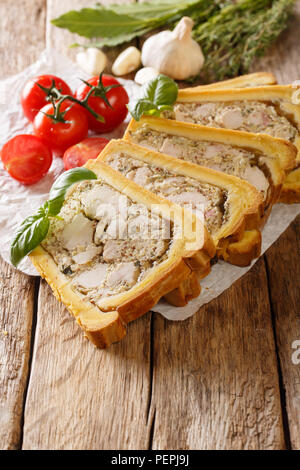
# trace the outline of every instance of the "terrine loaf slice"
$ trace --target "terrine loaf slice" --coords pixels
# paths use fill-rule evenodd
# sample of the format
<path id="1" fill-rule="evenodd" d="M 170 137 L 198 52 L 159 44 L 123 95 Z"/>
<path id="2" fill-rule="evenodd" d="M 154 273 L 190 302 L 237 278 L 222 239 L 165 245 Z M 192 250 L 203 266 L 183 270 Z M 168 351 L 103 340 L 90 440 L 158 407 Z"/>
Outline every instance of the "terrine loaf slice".
<path id="1" fill-rule="evenodd" d="M 257 87 L 197 90 L 179 90 L 178 99 L 174 107 L 174 111 L 165 116 L 180 121 L 189 122 L 217 128 L 233 129 L 237 131 L 243 131 L 262 134 L 267 134 L 274 137 L 283 139 L 295 145 L 297 149 L 296 166 L 287 176 L 282 189 L 280 200 L 287 203 L 300 202 L 300 114 L 299 95 L 299 86 L 287 85 L 272 85 Z"/>
<path id="2" fill-rule="evenodd" d="M 153 150 L 168 154 L 174 157 L 197 164 L 238 177 L 247 181 L 254 186 L 261 194 L 263 198 L 263 216 L 261 224 L 265 222 L 273 205 L 278 199 L 287 170 L 295 165 L 296 148 L 291 144 L 281 139 L 275 139 L 266 135 L 231 131 L 233 130 L 218 129 L 182 122 L 159 118 L 145 117 L 139 121 L 131 120 L 125 135 L 126 139 Z"/>
<path id="3" fill-rule="evenodd" d="M 156 194 L 188 209 L 203 218 L 217 248 L 218 257 L 241 266 L 248 265 L 254 257 L 260 256 L 261 235 L 257 228 L 261 216 L 262 198 L 259 192 L 251 185 L 238 178 L 165 155 L 134 144 L 127 140 L 110 141 L 98 158 L 141 186 Z M 246 245 L 242 240 L 246 230 L 250 230 Z"/>
<path id="4" fill-rule="evenodd" d="M 57 217 L 51 219 L 50 228 L 45 239 L 30 255 L 31 260 L 42 277 L 49 283 L 58 299 L 63 302 L 83 329 L 87 337 L 97 346 L 103 348 L 120 339 L 125 335 L 127 323 L 146 313 L 156 304 L 161 297 L 167 294 L 170 302 L 181 305 L 190 298 L 199 295 L 200 289 L 194 269 L 203 274 L 209 272 L 210 260 L 215 254 L 215 246 L 205 227 L 194 215 L 178 206 L 162 199 L 142 188 L 99 161 L 89 161 L 86 166 L 93 170 L 99 179 L 82 181 L 73 185 L 68 192 L 63 205 Z"/>

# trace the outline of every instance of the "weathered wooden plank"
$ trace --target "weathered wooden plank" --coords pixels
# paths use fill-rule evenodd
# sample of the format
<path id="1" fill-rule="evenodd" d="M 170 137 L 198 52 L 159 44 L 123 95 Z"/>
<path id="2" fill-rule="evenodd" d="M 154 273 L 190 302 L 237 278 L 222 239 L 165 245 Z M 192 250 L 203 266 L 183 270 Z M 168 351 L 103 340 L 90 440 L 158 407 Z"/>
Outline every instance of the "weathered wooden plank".
<path id="1" fill-rule="evenodd" d="M 97 350 L 89 341 L 84 338 L 81 331 L 64 307 L 55 300 L 49 287 L 42 281 L 38 307 L 38 318 L 31 374 L 26 403 L 24 427 L 23 449 L 144 449 L 148 447 L 149 433 L 147 423 L 148 404 L 150 387 L 149 320 L 146 316 L 129 326 L 127 336 L 119 343 L 106 350 Z"/>
<path id="2" fill-rule="evenodd" d="M 14 2 L 7 0 L 0 1 L 0 14 L 1 42 L 0 46 L 1 54 L 0 58 L 2 78 L 19 72 L 36 60 L 39 54 L 45 48 L 45 28 L 46 6 L 46 0 L 14 0 Z"/>
<path id="3" fill-rule="evenodd" d="M 20 444 L 24 395 L 26 390 L 30 352 L 31 331 L 34 306 L 35 279 L 17 272 L 0 259 L 0 391 L 0 449 L 17 449 Z M 0 4 L 0 19 L 1 43 L 0 64 L 2 77 L 19 72 L 37 58 L 38 54 L 44 47 L 45 1 L 17 0 L 13 2 L 3 0 Z"/>
<path id="4" fill-rule="evenodd" d="M 286 407 L 291 445 L 295 449 L 300 449 L 300 363 L 299 365 L 300 354 L 296 352 L 300 350 L 300 292 L 299 288 L 300 276 L 300 262 L 299 258 L 300 248 L 300 216 L 297 219 L 284 234 L 269 250 L 266 259 L 268 271 L 270 296 L 275 320 L 276 340 L 278 348 L 285 396 Z"/>
<path id="5" fill-rule="evenodd" d="M 217 299 L 201 309 L 198 313 L 183 323 L 172 323 L 156 316 L 154 323 L 154 363 L 153 388 L 151 404 L 151 414 L 155 414 L 155 420 L 153 436 L 153 449 L 283 449 L 284 443 L 275 348 L 272 332 L 270 309 L 268 302 L 267 282 L 262 259 L 248 273 Z"/>
<path id="6" fill-rule="evenodd" d="M 0 258 L 0 391 L 0 449 L 17 449 L 20 443 L 24 395 L 27 382 L 30 351 L 31 332 L 34 304 L 35 279 L 18 273 Z"/>
<path id="7" fill-rule="evenodd" d="M 265 257 L 268 269 L 268 279 L 270 296 L 274 318 L 274 326 L 284 388 L 283 393 L 283 400 L 286 407 L 287 421 L 287 432 L 292 448 L 300 449 L 300 403 L 299 399 L 300 385 L 300 365 L 292 363 L 292 353 L 296 351 L 292 349 L 292 343 L 300 339 L 300 313 L 299 308 L 300 300 L 299 293 L 300 273 L 299 268 L 300 262 L 299 217 L 268 251 Z M 300 79 L 300 66 L 299 62 L 300 44 L 298 39 L 300 19 L 300 2 L 297 1 L 294 9 L 295 15 L 291 21 L 288 29 L 272 48 L 266 58 L 262 58 L 255 66 L 256 71 L 264 69 L 273 72 L 280 83 L 289 83 Z"/>
<path id="8" fill-rule="evenodd" d="M 49 287 L 43 282 L 40 291 L 38 310 L 38 319 L 30 381 L 25 409 L 23 449 L 144 449 L 148 447 L 149 436 L 148 415 L 148 405 L 150 389 L 150 315 L 146 316 L 129 326 L 127 336 L 122 342 L 105 351 L 96 350 L 92 344 L 84 339 L 81 331 L 69 314 L 54 298 Z M 66 46 L 75 40 L 71 35 L 51 26 L 47 35 L 48 43 L 63 53 L 70 53 Z M 86 1 L 68 1 L 63 2 L 50 0 L 47 18 L 54 17 L 69 9 L 91 4 Z"/>

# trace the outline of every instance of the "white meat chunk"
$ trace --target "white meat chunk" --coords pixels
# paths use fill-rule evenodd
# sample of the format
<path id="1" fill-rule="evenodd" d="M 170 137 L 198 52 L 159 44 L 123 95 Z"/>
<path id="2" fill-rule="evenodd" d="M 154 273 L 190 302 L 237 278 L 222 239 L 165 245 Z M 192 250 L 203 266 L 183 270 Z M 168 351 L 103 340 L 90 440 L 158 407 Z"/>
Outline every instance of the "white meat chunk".
<path id="1" fill-rule="evenodd" d="M 122 218 L 121 214 L 118 214 L 118 216 L 112 220 L 106 230 L 106 235 L 110 238 L 111 238 L 118 239 L 116 238 L 122 239 L 126 238 L 127 232 L 127 222 Z"/>
<path id="2" fill-rule="evenodd" d="M 99 287 L 103 282 L 104 281 L 106 276 L 107 266 L 104 264 L 97 264 L 93 269 L 86 271 L 83 272 L 74 278 L 74 283 L 82 287 L 87 289 L 91 289 Z"/>
<path id="3" fill-rule="evenodd" d="M 182 193 L 169 196 L 169 199 L 176 203 L 181 205 L 184 204 L 191 204 L 194 206 L 192 207 L 199 206 L 204 206 L 204 208 L 209 204 L 208 200 L 199 192 L 189 192 L 187 191 Z"/>
<path id="4" fill-rule="evenodd" d="M 136 282 L 140 274 L 140 270 L 138 266 L 133 262 L 126 262 L 128 263 L 123 263 L 118 266 L 109 276 L 107 280 L 108 285 L 114 287 L 120 284 L 125 283 L 129 286 L 133 286 Z"/>
<path id="5" fill-rule="evenodd" d="M 198 106 L 195 112 L 195 117 L 198 119 L 206 118 L 215 113 L 216 105 L 215 103 L 205 103 L 205 104 Z"/>
<path id="6" fill-rule="evenodd" d="M 126 241 L 114 240 L 108 240 L 105 244 L 103 252 L 103 257 L 104 261 L 109 262 L 110 262 L 122 259 L 122 251 L 124 250 Z"/>
<path id="7" fill-rule="evenodd" d="M 128 220 L 128 237 L 132 239 L 140 239 L 147 238 L 149 231 L 150 222 L 151 218 L 150 218 L 148 213 L 146 214 L 141 214 Z"/>
<path id="8" fill-rule="evenodd" d="M 222 114 L 222 121 L 225 128 L 232 129 L 237 129 L 243 125 L 243 117 L 241 111 L 237 109 L 227 109 L 229 110 L 225 110 Z"/>
<path id="9" fill-rule="evenodd" d="M 91 244 L 93 242 L 94 228 L 94 222 L 85 217 L 81 212 L 73 218 L 72 222 L 66 225 L 61 234 L 61 240 L 63 245 L 66 249 L 70 251 L 79 246 L 83 246 Z"/>
<path id="10" fill-rule="evenodd" d="M 111 215 L 105 210 L 103 213 L 103 214 L 96 226 L 95 235 L 95 242 L 96 244 L 100 244 L 102 242 L 103 236 L 105 232 L 106 228 L 107 228 L 111 221 Z"/>
<path id="11" fill-rule="evenodd" d="M 124 205 L 124 202 L 127 198 L 121 195 L 116 191 L 106 186 L 98 186 L 89 191 L 84 197 L 82 201 L 85 211 L 88 217 L 93 218 L 99 220 L 103 217 L 104 212 L 108 213 L 115 212 L 117 207 L 118 208 Z"/>
<path id="12" fill-rule="evenodd" d="M 268 189 L 269 187 L 269 183 L 263 172 L 257 167 L 253 166 L 254 167 L 247 167 L 243 175 L 243 178 L 253 185 L 256 189 L 265 193 Z"/>
<path id="13" fill-rule="evenodd" d="M 215 144 L 211 144 L 207 146 L 205 150 L 204 157 L 208 158 L 212 158 L 218 155 L 224 148 L 222 145 Z"/>
<path id="14" fill-rule="evenodd" d="M 145 166 L 144 166 L 137 168 L 134 178 L 134 182 L 142 186 L 144 186 L 148 183 L 148 179 L 150 175 L 151 177 L 151 173 L 150 169 Z"/>
<path id="15" fill-rule="evenodd" d="M 141 146 L 146 148 L 150 150 L 157 150 L 154 145 L 152 145 L 145 139 L 143 140 L 142 140 L 138 142 Z"/>
<path id="16" fill-rule="evenodd" d="M 84 251 L 72 256 L 73 260 L 79 265 L 82 265 L 87 263 L 93 260 L 97 255 L 101 254 L 102 250 L 102 247 L 90 246 L 92 247 L 88 247 L 88 249 Z"/>
<path id="17" fill-rule="evenodd" d="M 265 111 L 260 110 L 252 112 L 249 116 L 248 115 L 247 121 L 251 124 L 257 127 L 264 127 L 268 125 L 270 121 L 269 117 L 268 116 Z"/>
<path id="18" fill-rule="evenodd" d="M 174 110 L 175 112 L 175 119 L 178 121 L 189 122 L 193 123 L 195 121 L 192 118 L 185 114 L 181 111 L 180 110 L 175 108 Z"/>
<path id="19" fill-rule="evenodd" d="M 161 152 L 178 158 L 181 157 L 182 153 L 180 149 L 175 145 L 174 144 L 171 139 L 167 138 L 166 138 L 163 143 L 159 150 Z"/>

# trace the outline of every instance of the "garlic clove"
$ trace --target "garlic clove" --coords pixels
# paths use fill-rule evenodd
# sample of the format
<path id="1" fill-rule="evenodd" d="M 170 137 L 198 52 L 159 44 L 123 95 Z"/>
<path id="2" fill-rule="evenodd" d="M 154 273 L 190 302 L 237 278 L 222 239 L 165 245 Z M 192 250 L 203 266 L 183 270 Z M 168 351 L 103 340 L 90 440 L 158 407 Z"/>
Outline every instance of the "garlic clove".
<path id="1" fill-rule="evenodd" d="M 193 24 L 193 20 L 188 17 L 183 17 L 179 22 L 173 31 L 166 30 L 158 33 L 148 38 L 145 42 L 142 48 L 142 62 L 145 67 L 152 67 L 160 73 L 164 74 L 174 79 L 183 80 L 196 75 L 200 72 L 204 62 L 204 57 L 200 46 L 197 42 L 193 40 L 191 35 Z"/>
<path id="2" fill-rule="evenodd" d="M 90 75 L 99 75 L 105 69 L 107 62 L 107 56 L 99 49 L 93 48 L 89 48 L 83 52 L 79 52 L 76 56 L 76 61 L 80 68 Z"/>
<path id="3" fill-rule="evenodd" d="M 136 74 L 134 80 L 137 84 L 142 85 L 146 83 L 150 80 L 154 78 L 159 75 L 159 72 L 153 68 L 151 67 L 143 67 L 145 68 L 141 68 Z"/>
<path id="4" fill-rule="evenodd" d="M 127 74 L 137 69 L 141 64 L 141 53 L 135 46 L 131 46 L 126 49 L 122 51 L 115 61 L 112 66 L 112 70 L 113 74 L 118 76 Z"/>

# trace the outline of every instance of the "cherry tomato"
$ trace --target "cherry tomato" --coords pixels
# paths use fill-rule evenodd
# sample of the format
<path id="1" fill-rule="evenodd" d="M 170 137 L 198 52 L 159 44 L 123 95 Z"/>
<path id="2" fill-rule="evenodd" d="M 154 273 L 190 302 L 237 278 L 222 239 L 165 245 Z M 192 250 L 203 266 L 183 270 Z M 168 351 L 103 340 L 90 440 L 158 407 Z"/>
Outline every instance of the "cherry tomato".
<path id="1" fill-rule="evenodd" d="M 72 95 L 72 92 L 68 85 L 60 78 L 56 76 L 52 75 L 40 75 L 29 80 L 25 85 L 21 93 L 21 104 L 23 109 L 24 115 L 29 119 L 27 120 L 32 121 L 40 109 L 50 101 L 48 101 L 46 93 L 38 87 L 37 83 L 46 88 L 50 88 L 54 79 L 54 81 L 56 86 L 61 93 L 64 94 Z"/>
<path id="2" fill-rule="evenodd" d="M 111 89 L 105 93 L 107 99 L 111 106 L 107 105 L 101 97 L 92 95 L 88 100 L 88 105 L 98 114 L 104 117 L 105 123 L 100 122 L 88 112 L 89 128 L 97 132 L 102 133 L 111 131 L 124 121 L 128 111 L 127 106 L 129 100 L 127 92 L 114 77 L 107 75 L 102 75 L 102 82 L 104 87 L 108 87 L 112 85 L 120 85 L 120 86 Z M 84 99 L 90 90 L 89 86 L 84 83 L 75 91 L 75 97 L 80 100 Z M 99 84 L 99 77 L 97 76 L 86 81 L 91 85 L 95 86 Z"/>
<path id="3" fill-rule="evenodd" d="M 33 184 L 40 180 L 48 171 L 52 162 L 52 153 L 48 146 L 37 136 L 23 134 L 25 135 L 19 135 L 9 140 L 3 147 L 1 151 L 1 158 L 5 168 L 12 177 L 25 185 Z"/>
<path id="4" fill-rule="evenodd" d="M 83 166 L 89 159 L 96 159 L 101 151 L 107 144 L 110 140 L 100 137 L 91 137 L 93 138 L 88 138 L 66 150 L 67 151 L 64 153 L 63 160 L 66 171 L 72 168 Z"/>
<path id="5" fill-rule="evenodd" d="M 54 119 L 45 114 L 54 115 L 54 109 L 52 104 L 49 104 L 43 107 L 34 119 L 33 124 L 34 134 L 44 140 L 57 155 L 61 156 L 67 148 L 83 140 L 88 135 L 88 122 L 85 110 L 78 105 L 66 100 L 61 105 L 60 110 L 63 114 L 63 118 L 66 122 L 59 122 L 52 120 Z"/>

